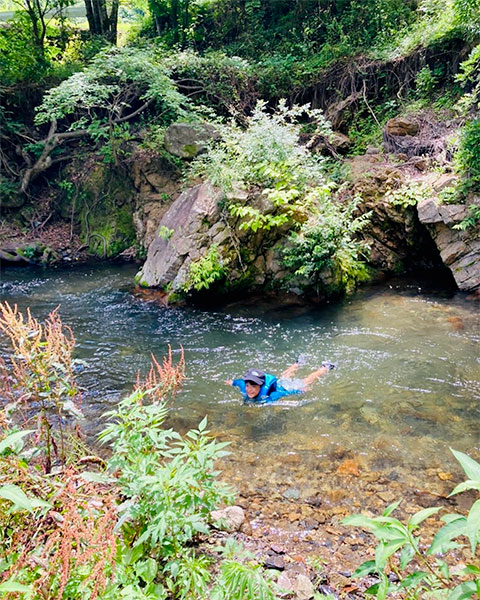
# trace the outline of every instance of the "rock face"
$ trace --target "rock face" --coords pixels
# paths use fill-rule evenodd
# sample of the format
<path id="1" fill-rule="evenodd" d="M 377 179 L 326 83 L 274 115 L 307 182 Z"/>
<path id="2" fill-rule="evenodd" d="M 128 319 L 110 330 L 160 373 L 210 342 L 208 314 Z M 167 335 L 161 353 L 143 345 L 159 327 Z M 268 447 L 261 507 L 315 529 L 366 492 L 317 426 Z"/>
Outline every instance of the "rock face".
<path id="1" fill-rule="evenodd" d="M 453 226 L 463 220 L 468 215 L 468 207 L 464 205 L 438 205 L 434 198 L 430 198 L 420 202 L 417 208 L 419 220 L 426 225 L 440 253 L 442 261 L 450 270 L 460 290 L 467 291 L 472 291 L 480 288 L 480 225 L 463 231 L 453 229 Z M 480 205 L 480 198 L 475 203 Z"/>
<path id="2" fill-rule="evenodd" d="M 161 287 L 170 284 L 172 291 L 178 291 L 183 287 L 187 279 L 189 266 L 192 261 L 204 255 L 208 247 L 213 243 L 218 243 L 227 233 L 223 224 L 219 221 L 220 213 L 219 202 L 221 198 L 220 193 L 208 184 L 200 184 L 182 193 L 166 212 L 160 222 L 160 226 L 148 250 L 147 259 L 137 278 L 140 284 L 145 287 Z"/>
<path id="3" fill-rule="evenodd" d="M 165 147 L 170 153 L 181 158 L 192 158 L 196 156 L 205 149 L 207 141 L 218 138 L 218 131 L 212 124 L 206 124 L 174 123 L 167 128 L 164 141 Z"/>
<path id="4" fill-rule="evenodd" d="M 371 212 L 368 225 L 360 234 L 361 238 L 367 242 L 370 247 L 368 261 L 374 268 L 384 271 L 399 273 L 410 267 L 425 267 L 436 266 L 441 264 L 428 232 L 419 222 L 414 210 L 391 204 L 386 195 L 389 190 L 398 188 L 403 184 L 405 175 L 400 169 L 384 161 L 382 157 L 376 154 L 354 157 L 349 163 L 353 181 L 353 191 L 363 199 L 359 209 L 363 212 Z"/>
<path id="5" fill-rule="evenodd" d="M 160 221 L 174 198 L 178 196 L 180 185 L 179 174 L 173 166 L 163 157 L 146 153 L 137 152 L 132 159 L 131 175 L 135 192 L 134 199 L 135 209 L 133 215 L 133 220 L 138 241 L 144 248 L 148 248 L 154 237 Z"/>

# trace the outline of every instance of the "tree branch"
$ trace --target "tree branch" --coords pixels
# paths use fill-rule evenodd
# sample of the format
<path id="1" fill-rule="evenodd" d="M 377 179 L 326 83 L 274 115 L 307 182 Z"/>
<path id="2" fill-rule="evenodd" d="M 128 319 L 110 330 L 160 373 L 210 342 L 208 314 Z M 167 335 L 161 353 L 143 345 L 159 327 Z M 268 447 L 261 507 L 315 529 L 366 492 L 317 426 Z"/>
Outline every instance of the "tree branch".
<path id="1" fill-rule="evenodd" d="M 53 165 L 64 160 L 69 157 L 59 157 L 52 160 L 50 154 L 61 143 L 79 139 L 88 135 L 89 131 L 85 129 L 56 133 L 57 123 L 54 119 L 50 126 L 49 133 L 43 142 L 44 146 L 41 155 L 32 166 L 31 160 L 22 149 L 21 152 L 28 166 L 23 175 L 20 190 L 22 193 L 26 193 L 29 184 L 41 173 Z M 112 121 L 113 126 L 130 120 L 136 117 L 150 105 L 155 100 L 151 98 L 141 106 L 130 114 Z"/>

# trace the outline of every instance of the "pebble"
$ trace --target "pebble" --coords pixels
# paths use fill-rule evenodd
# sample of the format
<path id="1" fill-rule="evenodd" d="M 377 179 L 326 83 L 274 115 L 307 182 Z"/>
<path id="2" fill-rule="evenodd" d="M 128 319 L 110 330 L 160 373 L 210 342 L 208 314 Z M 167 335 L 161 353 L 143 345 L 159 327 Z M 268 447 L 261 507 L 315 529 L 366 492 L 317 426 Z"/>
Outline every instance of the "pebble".
<path id="1" fill-rule="evenodd" d="M 377 495 L 380 499 L 388 503 L 390 503 L 394 501 L 395 500 L 395 496 L 392 492 L 388 491 L 384 491 L 386 492 L 378 492 Z"/>
<path id="2" fill-rule="evenodd" d="M 285 569 L 285 564 L 284 560 L 281 556 L 277 555 L 268 555 L 264 560 L 264 567 L 269 569 L 273 569 L 277 570 L 282 571 Z"/>
<path id="3" fill-rule="evenodd" d="M 300 497 L 300 491 L 296 488 L 290 487 L 292 488 L 289 488 L 282 494 L 284 498 L 289 499 L 298 500 Z"/>
<path id="4" fill-rule="evenodd" d="M 309 578 L 304 575 L 298 575 L 294 585 L 293 590 L 295 593 L 297 600 L 309 600 L 314 597 L 314 588 L 312 583 Z"/>

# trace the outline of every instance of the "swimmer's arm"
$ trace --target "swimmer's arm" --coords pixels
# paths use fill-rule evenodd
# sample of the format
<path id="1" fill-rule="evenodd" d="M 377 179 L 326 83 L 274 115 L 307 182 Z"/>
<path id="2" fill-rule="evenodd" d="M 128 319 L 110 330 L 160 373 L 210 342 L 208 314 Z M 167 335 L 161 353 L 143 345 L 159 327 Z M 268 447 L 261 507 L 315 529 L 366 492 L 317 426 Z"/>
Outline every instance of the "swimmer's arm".
<path id="1" fill-rule="evenodd" d="M 225 384 L 230 386 L 237 387 L 241 389 L 244 382 L 242 379 L 230 379 L 224 381 Z"/>

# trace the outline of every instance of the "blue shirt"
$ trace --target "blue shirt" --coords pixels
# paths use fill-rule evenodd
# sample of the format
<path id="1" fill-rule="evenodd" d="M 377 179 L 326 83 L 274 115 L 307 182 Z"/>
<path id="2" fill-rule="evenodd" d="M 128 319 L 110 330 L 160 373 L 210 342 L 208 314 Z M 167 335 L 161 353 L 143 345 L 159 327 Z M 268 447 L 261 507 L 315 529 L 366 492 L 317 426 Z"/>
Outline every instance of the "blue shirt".
<path id="1" fill-rule="evenodd" d="M 238 388 L 242 394 L 245 403 L 262 404 L 270 403 L 289 395 L 303 393 L 305 389 L 287 389 L 278 383 L 277 377 L 271 374 L 265 373 L 265 382 L 261 387 L 258 395 L 254 398 L 249 398 L 246 393 L 246 385 L 244 379 L 234 379 L 231 385 Z"/>

